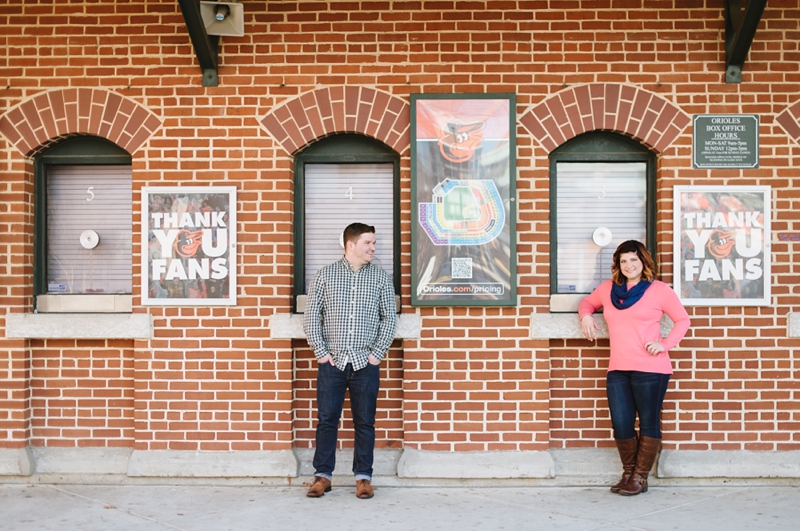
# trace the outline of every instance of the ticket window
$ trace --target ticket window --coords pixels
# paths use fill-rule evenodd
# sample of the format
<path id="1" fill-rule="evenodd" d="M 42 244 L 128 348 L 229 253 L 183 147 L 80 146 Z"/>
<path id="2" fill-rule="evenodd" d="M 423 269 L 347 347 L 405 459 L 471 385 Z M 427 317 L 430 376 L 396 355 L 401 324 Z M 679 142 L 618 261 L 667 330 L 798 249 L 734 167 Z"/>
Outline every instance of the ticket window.
<path id="1" fill-rule="evenodd" d="M 78 137 L 55 145 L 37 159 L 35 272 L 36 306 L 39 312 L 77 311 L 129 311 L 132 288 L 132 174 L 129 154 L 108 141 L 94 137 Z"/>
<path id="2" fill-rule="evenodd" d="M 357 135 L 338 135 L 321 140 L 296 157 L 296 227 L 295 286 L 297 311 L 302 313 L 310 284 L 319 269 L 341 258 L 344 253 L 341 236 L 345 227 L 355 221 L 375 226 L 377 244 L 373 263 L 387 272 L 395 280 L 395 290 L 399 294 L 399 244 L 398 193 L 399 157 L 390 149 L 377 141 Z"/>
<path id="3" fill-rule="evenodd" d="M 132 293 L 131 261 L 132 237 L 131 166 L 85 165 L 49 166 L 47 173 L 47 293 L 84 294 L 117 293 L 128 294 Z"/>
<path id="4" fill-rule="evenodd" d="M 655 207 L 654 203 L 655 157 L 646 147 L 618 134 L 610 133 L 588 133 L 569 141 L 552 153 L 550 170 L 552 194 L 551 209 L 551 311 L 557 308 L 576 312 L 578 300 L 590 293 L 603 281 L 610 278 L 613 254 L 617 246 L 624 241 L 634 239 L 644 243 L 654 256 Z M 566 304 L 553 304 L 553 300 L 570 302 Z"/>

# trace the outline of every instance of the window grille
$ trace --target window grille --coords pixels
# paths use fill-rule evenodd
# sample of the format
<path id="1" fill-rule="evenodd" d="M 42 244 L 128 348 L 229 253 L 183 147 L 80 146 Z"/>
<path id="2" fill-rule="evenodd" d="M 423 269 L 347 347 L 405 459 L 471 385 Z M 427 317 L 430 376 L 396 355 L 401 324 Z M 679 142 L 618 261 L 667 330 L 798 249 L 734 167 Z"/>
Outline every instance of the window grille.
<path id="1" fill-rule="evenodd" d="M 558 162 L 556 166 L 557 176 L 557 286 L 556 293 L 589 293 L 604 280 L 610 278 L 613 253 L 618 245 L 624 241 L 634 238 L 646 244 L 647 180 L 647 164 L 643 162 L 618 163 L 594 162 Z M 610 234 L 610 241 L 601 248 L 593 238 L 596 230 L 606 228 Z"/>
<path id="2" fill-rule="evenodd" d="M 53 165 L 47 167 L 47 293 L 82 294 L 91 293 L 131 294 L 132 289 L 132 173 L 129 165 Z M 99 241 L 93 249 L 82 245 L 81 236 L 86 231 L 94 231 L 99 237 Z"/>
<path id="3" fill-rule="evenodd" d="M 320 268 L 341 258 L 345 252 L 340 243 L 343 229 L 352 222 L 359 222 L 375 226 L 377 244 L 373 262 L 393 277 L 394 269 L 394 186 L 393 165 L 389 163 L 327 164 L 309 164 L 305 165 L 305 284 L 306 294 L 315 274 Z"/>

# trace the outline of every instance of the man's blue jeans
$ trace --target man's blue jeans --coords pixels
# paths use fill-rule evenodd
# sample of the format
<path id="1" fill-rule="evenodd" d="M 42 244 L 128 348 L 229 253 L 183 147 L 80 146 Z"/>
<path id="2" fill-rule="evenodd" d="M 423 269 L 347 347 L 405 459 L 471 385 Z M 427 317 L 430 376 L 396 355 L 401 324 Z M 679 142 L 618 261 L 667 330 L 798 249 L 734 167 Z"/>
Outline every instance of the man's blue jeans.
<path id="1" fill-rule="evenodd" d="M 377 398 L 379 388 L 380 366 L 369 364 L 361 370 L 354 371 L 352 364 L 348 364 L 343 372 L 330 363 L 318 364 L 317 391 L 318 424 L 316 431 L 316 448 L 313 464 L 316 476 L 325 476 L 330 480 L 335 466 L 335 457 L 338 435 L 338 428 L 346 392 L 349 388 L 351 408 L 355 432 L 353 470 L 357 480 L 364 479 L 372 480 L 375 436 L 375 421 Z"/>
<path id="2" fill-rule="evenodd" d="M 660 414 L 670 377 L 668 374 L 651 373 L 635 371 L 609 371 L 607 375 L 606 389 L 615 439 L 624 440 L 636 437 L 635 423 L 638 412 L 640 435 L 656 439 L 661 439 Z"/>

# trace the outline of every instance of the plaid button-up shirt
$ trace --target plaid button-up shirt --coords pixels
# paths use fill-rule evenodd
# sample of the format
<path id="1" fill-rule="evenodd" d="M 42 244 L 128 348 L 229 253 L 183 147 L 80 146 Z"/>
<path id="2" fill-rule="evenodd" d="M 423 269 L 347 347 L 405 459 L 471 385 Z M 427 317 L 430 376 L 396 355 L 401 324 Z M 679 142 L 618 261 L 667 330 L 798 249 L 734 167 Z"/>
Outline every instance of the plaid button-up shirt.
<path id="1" fill-rule="evenodd" d="M 356 371 L 367 366 L 369 353 L 380 361 L 386 355 L 394 338 L 396 322 L 395 294 L 391 277 L 379 267 L 370 263 L 365 264 L 355 272 L 350 263 L 344 258 L 320 269 L 311 284 L 304 315 L 304 331 L 317 360 L 330 354 L 336 367 L 343 371 L 349 359 Z"/>

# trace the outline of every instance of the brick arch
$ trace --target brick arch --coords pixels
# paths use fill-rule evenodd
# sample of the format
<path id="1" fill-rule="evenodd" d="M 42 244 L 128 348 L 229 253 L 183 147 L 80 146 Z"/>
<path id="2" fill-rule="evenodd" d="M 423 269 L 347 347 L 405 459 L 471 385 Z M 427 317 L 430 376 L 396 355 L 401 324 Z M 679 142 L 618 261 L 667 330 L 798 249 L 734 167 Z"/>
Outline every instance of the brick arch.
<path id="1" fill-rule="evenodd" d="M 37 95 L 11 108 L 0 117 L 0 133 L 24 155 L 29 156 L 60 139 L 79 134 L 89 134 L 108 139 L 132 154 L 140 148 L 162 124 L 161 120 L 144 106 L 128 98 L 104 89 L 94 88 L 70 88 L 48 91 Z"/>
<path id="2" fill-rule="evenodd" d="M 783 111 L 776 117 L 776 121 L 794 141 L 800 144 L 800 100 Z"/>
<path id="3" fill-rule="evenodd" d="M 360 133 L 381 141 L 402 155 L 410 146 L 410 105 L 404 100 L 383 91 L 364 87 L 341 86 L 322 88 L 307 92 L 272 109 L 260 122 L 288 153 L 293 154 L 306 145 L 315 140 L 334 133 Z"/>
<path id="4" fill-rule="evenodd" d="M 627 85 L 598 83 L 573 87 L 561 91 L 541 102 L 522 115 L 520 122 L 539 142 L 549 153 L 568 140 L 585 132 L 597 130 L 617 131 L 635 138 L 660 153 L 666 150 L 679 135 L 691 122 L 691 118 L 673 103 L 659 95 L 637 87 Z"/>

